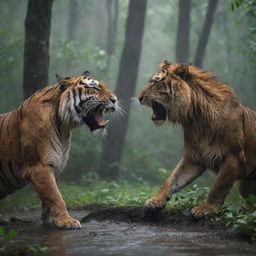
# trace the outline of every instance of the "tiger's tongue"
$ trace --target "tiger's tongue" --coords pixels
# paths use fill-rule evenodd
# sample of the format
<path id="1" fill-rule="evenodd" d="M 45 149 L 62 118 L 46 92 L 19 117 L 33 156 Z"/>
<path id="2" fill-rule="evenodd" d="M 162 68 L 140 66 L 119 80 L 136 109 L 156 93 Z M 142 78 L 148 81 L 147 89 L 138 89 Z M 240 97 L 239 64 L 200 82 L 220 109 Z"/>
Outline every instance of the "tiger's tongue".
<path id="1" fill-rule="evenodd" d="M 96 114 L 95 117 L 96 122 L 97 120 L 98 125 L 103 126 L 104 125 L 104 121 L 102 115 L 100 114 Z"/>

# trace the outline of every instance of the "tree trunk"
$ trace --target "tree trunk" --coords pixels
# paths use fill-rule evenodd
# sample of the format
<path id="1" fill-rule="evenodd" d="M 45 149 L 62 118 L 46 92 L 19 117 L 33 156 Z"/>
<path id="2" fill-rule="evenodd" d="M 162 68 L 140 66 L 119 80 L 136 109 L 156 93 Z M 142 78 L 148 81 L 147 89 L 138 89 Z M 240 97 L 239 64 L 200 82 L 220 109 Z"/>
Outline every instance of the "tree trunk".
<path id="1" fill-rule="evenodd" d="M 191 0 L 179 0 L 179 6 L 178 27 L 177 31 L 176 50 L 176 59 L 177 63 L 188 63 L 189 59 L 189 48 L 190 28 L 190 22 L 191 4 Z"/>
<path id="2" fill-rule="evenodd" d="M 108 25 L 107 44 L 107 53 L 108 57 L 107 62 L 107 66 L 108 68 L 111 62 L 111 58 L 114 53 L 115 48 L 116 36 L 117 29 L 118 13 L 118 0 L 107 0 L 107 5 L 108 21 Z"/>
<path id="3" fill-rule="evenodd" d="M 68 11 L 69 11 L 68 14 L 69 15 L 68 20 L 68 35 L 67 35 L 69 40 L 74 40 L 77 28 L 78 20 L 78 4 L 77 0 L 69 0 Z"/>
<path id="4" fill-rule="evenodd" d="M 52 6 L 53 0 L 29 0 L 28 3 L 27 14 L 25 22 L 25 29 L 24 64 L 23 83 L 24 97 L 26 98 L 36 91 L 40 89 L 48 84 L 49 51 L 49 41 L 51 22 L 51 16 Z"/>
<path id="5" fill-rule="evenodd" d="M 195 57 L 194 64 L 199 67 L 202 67 L 207 45 L 209 38 L 214 18 L 214 14 L 217 7 L 218 1 L 219 0 L 209 0 L 208 5 L 208 7 L 204 23 L 202 30 L 200 35 L 198 44 Z"/>
<path id="6" fill-rule="evenodd" d="M 102 161 L 99 173 L 102 178 L 109 179 L 117 178 L 118 174 L 118 164 L 122 154 L 129 117 L 129 98 L 134 95 L 138 72 L 143 34 L 147 0 L 130 0 L 129 5 L 128 17 L 126 21 L 125 40 L 119 66 L 119 72 L 115 92 L 127 113 L 125 118 L 117 120 L 113 120 L 111 127 L 109 129 L 109 134 L 103 144 L 103 148 Z"/>

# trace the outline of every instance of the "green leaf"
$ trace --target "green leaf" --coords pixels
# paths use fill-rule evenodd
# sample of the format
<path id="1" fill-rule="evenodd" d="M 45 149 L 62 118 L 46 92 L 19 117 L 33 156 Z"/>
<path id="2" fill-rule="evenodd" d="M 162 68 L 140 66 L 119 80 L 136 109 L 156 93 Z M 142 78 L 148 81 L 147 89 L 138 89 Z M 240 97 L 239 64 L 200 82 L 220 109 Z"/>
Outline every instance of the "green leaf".
<path id="1" fill-rule="evenodd" d="M 48 250 L 48 247 L 46 246 L 42 247 L 40 247 L 39 250 L 40 252 L 44 252 Z"/>
<path id="2" fill-rule="evenodd" d="M 7 239 L 10 240 L 12 240 L 17 234 L 18 233 L 14 230 L 9 230 L 7 235 Z"/>
<path id="3" fill-rule="evenodd" d="M 4 234 L 4 228 L 2 227 L 0 227 L 0 236 L 3 236 Z"/>

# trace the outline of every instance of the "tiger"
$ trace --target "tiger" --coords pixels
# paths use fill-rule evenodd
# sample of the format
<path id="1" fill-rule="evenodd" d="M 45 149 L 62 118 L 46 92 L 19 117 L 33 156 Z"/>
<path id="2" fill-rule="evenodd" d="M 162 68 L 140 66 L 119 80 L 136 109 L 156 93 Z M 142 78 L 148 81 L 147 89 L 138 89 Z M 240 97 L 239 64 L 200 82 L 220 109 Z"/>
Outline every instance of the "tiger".
<path id="1" fill-rule="evenodd" d="M 156 126 L 162 126 L 166 120 L 179 124 L 183 127 L 184 135 L 184 152 L 179 162 L 171 174 L 165 181 L 156 195 L 150 199 L 146 201 L 145 205 L 150 208 L 161 208 L 165 206 L 172 195 L 188 185 L 208 169 L 213 170 L 217 175 L 215 182 L 211 188 L 206 201 L 203 205 L 196 206 L 192 210 L 192 216 L 197 219 L 201 218 L 216 211 L 222 206 L 227 195 L 235 182 L 239 180 L 239 189 L 240 193 L 245 199 L 251 194 L 256 195 L 256 160 L 255 156 L 256 148 L 256 112 L 242 105 L 237 98 L 234 91 L 229 86 L 222 83 L 212 74 L 192 65 L 182 64 L 171 64 L 167 61 L 160 63 L 158 72 L 150 78 L 148 82 L 139 95 L 139 99 L 141 103 L 152 108 L 153 112 L 151 117 Z M 247 206 L 249 206 L 247 199 Z"/>
<path id="2" fill-rule="evenodd" d="M 105 135 L 107 122 L 104 118 L 105 113 L 111 113 L 118 109 L 118 100 L 115 94 L 111 92 L 103 81 L 99 81 L 93 78 L 87 70 L 82 75 L 78 76 L 62 78 L 60 75 L 56 74 L 57 83 L 51 86 L 46 87 L 34 93 L 27 99 L 16 109 L 8 113 L 0 114 L 0 200 L 31 182 L 42 203 L 42 209 L 41 214 L 42 224 L 47 224 L 53 223 L 57 228 L 64 229 L 80 229 L 81 225 L 79 221 L 71 217 L 68 212 L 64 201 L 57 185 L 60 175 L 68 160 L 71 141 L 72 130 L 77 127 L 86 124 L 92 133 L 98 135 Z"/>

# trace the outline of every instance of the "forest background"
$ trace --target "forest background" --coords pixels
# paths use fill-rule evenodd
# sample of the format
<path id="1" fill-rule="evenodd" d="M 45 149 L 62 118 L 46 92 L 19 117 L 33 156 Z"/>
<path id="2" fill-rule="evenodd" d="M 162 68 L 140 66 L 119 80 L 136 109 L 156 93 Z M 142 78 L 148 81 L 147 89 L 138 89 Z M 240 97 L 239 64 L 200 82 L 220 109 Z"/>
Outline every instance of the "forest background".
<path id="1" fill-rule="evenodd" d="M 252 109 L 256 109 L 256 64 L 255 60 L 256 48 L 256 1 L 244 0 L 223 1 L 213 0 L 118 0 L 44 0 L 28 1 L 11 0 L 1 1 L 0 42 L 0 69 L 1 75 L 0 98 L 0 108 L 1 114 L 12 110 L 34 91 L 45 86 L 56 83 L 55 78 L 56 72 L 63 76 L 72 76 L 81 74 L 84 70 L 89 70 L 95 78 L 105 81 L 111 90 L 117 93 L 126 112 L 126 116 L 111 121 L 108 128 L 109 136 L 102 138 L 92 136 L 87 127 L 82 127 L 74 131 L 69 162 L 62 175 L 62 192 L 69 205 L 97 202 L 117 203 L 128 202 L 141 202 L 150 197 L 175 166 L 182 154 L 183 136 L 181 127 L 167 124 L 159 128 L 155 127 L 149 117 L 151 110 L 130 99 L 137 96 L 151 75 L 157 71 L 160 62 L 167 59 L 171 63 L 181 62 L 193 64 L 214 73 L 222 82 L 231 86 L 236 92 L 241 102 Z M 36 36 L 45 40 L 47 54 L 38 52 L 32 46 L 30 30 L 31 17 L 37 17 L 45 33 Z M 7 206 L 29 206 L 38 204 L 36 197 L 27 188 L 7 198 Z M 208 188 L 215 178 L 211 172 L 207 172 L 192 185 L 192 189 L 196 187 L 195 183 Z M 41 58 L 46 64 L 39 67 L 29 60 L 32 54 L 34 60 Z M 118 188 L 122 188 L 122 192 L 112 192 Z M 33 72 L 40 75 L 34 80 Z M 234 192 L 234 202 L 238 195 Z M 25 196 L 28 200 L 20 199 Z M 49 39 L 49 49 L 47 44 Z"/>

